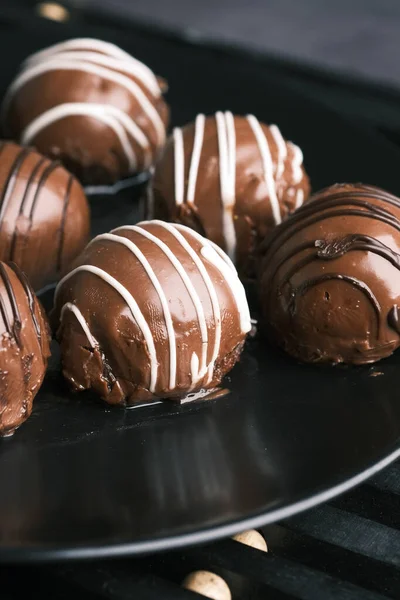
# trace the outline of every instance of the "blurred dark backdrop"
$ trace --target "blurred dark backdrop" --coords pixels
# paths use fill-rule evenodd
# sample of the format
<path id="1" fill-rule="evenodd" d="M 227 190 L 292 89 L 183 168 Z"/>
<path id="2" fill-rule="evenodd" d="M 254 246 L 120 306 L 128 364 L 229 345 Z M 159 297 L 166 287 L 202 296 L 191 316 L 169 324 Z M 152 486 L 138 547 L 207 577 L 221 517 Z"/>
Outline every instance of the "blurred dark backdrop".
<path id="1" fill-rule="evenodd" d="M 381 82 L 400 88 L 400 0 L 68 0 L 71 5 L 107 11 L 180 30 L 184 29 L 192 37 L 210 37 L 214 40 L 234 43 L 280 55 L 303 62 Z"/>

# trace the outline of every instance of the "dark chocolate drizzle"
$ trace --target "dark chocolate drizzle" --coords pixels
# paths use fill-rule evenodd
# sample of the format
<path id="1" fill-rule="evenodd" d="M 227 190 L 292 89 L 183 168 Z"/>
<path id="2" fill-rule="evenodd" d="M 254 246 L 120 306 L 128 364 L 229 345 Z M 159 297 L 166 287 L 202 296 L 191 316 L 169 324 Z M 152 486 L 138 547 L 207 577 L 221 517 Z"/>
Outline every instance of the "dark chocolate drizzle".
<path id="1" fill-rule="evenodd" d="M 33 151 L 29 148 L 21 148 L 18 153 L 13 163 L 9 172 L 2 191 L 0 198 L 0 213 L 2 208 L 7 202 L 9 198 L 12 194 L 16 184 L 17 178 L 19 171 L 28 155 Z M 2 221 L 0 221 L 0 229 L 2 224 Z"/>
<path id="2" fill-rule="evenodd" d="M 60 162 L 56 161 L 52 161 L 43 171 L 39 180 L 37 186 L 31 208 L 30 213 L 30 218 L 32 221 L 35 208 L 37 202 L 43 187 L 53 171 L 60 167 Z"/>
<path id="3" fill-rule="evenodd" d="M 0 276 L 3 281 L 11 308 L 13 316 L 13 321 L 11 322 L 8 315 L 6 306 L 2 297 L 1 298 L 1 311 L 8 333 L 13 337 L 20 348 L 22 347 L 20 334 L 22 326 L 22 321 L 18 306 L 16 297 L 10 280 L 6 269 L 3 263 L 0 262 Z"/>
<path id="4" fill-rule="evenodd" d="M 275 264 L 271 260 L 273 255 L 284 248 L 287 241 L 307 227 L 335 217 L 361 217 L 380 221 L 400 232 L 400 220 L 388 210 L 363 199 L 365 197 L 384 202 L 400 210 L 400 199 L 375 187 L 359 185 L 357 190 L 344 190 L 342 186 L 337 186 L 337 191 L 324 197 L 319 198 L 303 206 L 289 219 L 277 228 L 264 245 L 265 256 L 268 256 L 266 270 L 269 281 L 266 303 L 271 300 L 272 281 L 286 262 L 304 251 L 308 253 L 293 264 L 279 283 L 278 293 L 282 293 L 283 288 L 288 285 L 290 290 L 289 310 L 292 317 L 296 312 L 296 299 L 312 287 L 326 281 L 334 279 L 345 281 L 357 288 L 364 294 L 371 304 L 377 317 L 379 337 L 381 308 L 377 299 L 367 284 L 359 279 L 341 273 L 327 273 L 307 280 L 296 287 L 292 286 L 291 281 L 294 275 L 309 264 L 317 260 L 330 261 L 338 259 L 351 251 L 361 251 L 370 252 L 380 256 L 392 264 L 396 269 L 400 270 L 400 255 L 374 237 L 357 233 L 330 240 L 319 239 L 307 241 L 288 251 Z M 387 315 L 388 324 L 400 335 L 400 320 L 396 304 Z"/>
<path id="5" fill-rule="evenodd" d="M 64 237 L 65 223 L 68 206 L 70 201 L 71 193 L 72 186 L 75 179 L 73 175 L 70 175 L 67 185 L 66 190 L 60 226 L 60 236 L 58 248 L 57 253 L 57 271 L 60 272 L 62 265 L 62 256 L 64 244 Z"/>
<path id="6" fill-rule="evenodd" d="M 35 328 L 39 343 L 41 343 L 42 338 L 40 325 L 35 313 L 35 298 L 32 289 L 28 280 L 25 274 L 16 264 L 12 262 L 7 262 L 8 266 L 14 271 L 24 289 L 24 291 L 27 297 L 31 316 Z"/>
<path id="7" fill-rule="evenodd" d="M 23 214 L 23 211 L 29 195 L 29 192 L 38 172 L 43 165 L 48 159 L 41 157 L 37 162 L 28 179 L 26 185 L 24 193 L 22 199 L 17 219 Z M 15 226 L 10 247 L 9 258 L 12 262 L 14 258 L 17 239 L 17 229 Z"/>
<path id="8" fill-rule="evenodd" d="M 345 191 L 338 186 L 338 191 L 336 193 L 327 195 L 323 198 L 324 191 L 317 195 L 314 200 L 307 203 L 300 207 L 289 219 L 273 230 L 272 234 L 266 239 L 261 249 L 263 253 L 272 252 L 275 241 L 279 239 L 279 248 L 281 245 L 283 232 L 289 234 L 284 237 L 285 240 L 300 230 L 321 220 L 335 216 L 359 216 L 367 218 L 379 218 L 383 221 L 400 231 L 400 220 L 394 216 L 391 212 L 362 199 L 366 197 L 375 200 L 380 200 L 394 206 L 400 210 L 400 200 L 388 193 L 371 186 L 360 186 L 359 191 L 349 190 Z M 324 211 L 330 208 L 337 208 L 341 206 L 355 206 L 366 210 L 360 211 L 350 208 L 345 211 L 337 211 L 329 213 Z M 304 223 L 300 222 L 310 216 L 313 217 Z M 295 226 L 301 223 L 300 227 Z"/>
<path id="9" fill-rule="evenodd" d="M 360 290 L 368 299 L 373 307 L 378 320 L 378 329 L 379 327 L 379 320 L 381 309 L 379 302 L 368 286 L 363 282 L 357 278 L 335 273 L 328 273 L 307 280 L 297 287 L 292 289 L 289 307 L 290 312 L 293 316 L 296 311 L 296 300 L 298 296 L 303 294 L 312 287 L 326 281 L 333 280 L 341 280 L 347 282 Z"/>

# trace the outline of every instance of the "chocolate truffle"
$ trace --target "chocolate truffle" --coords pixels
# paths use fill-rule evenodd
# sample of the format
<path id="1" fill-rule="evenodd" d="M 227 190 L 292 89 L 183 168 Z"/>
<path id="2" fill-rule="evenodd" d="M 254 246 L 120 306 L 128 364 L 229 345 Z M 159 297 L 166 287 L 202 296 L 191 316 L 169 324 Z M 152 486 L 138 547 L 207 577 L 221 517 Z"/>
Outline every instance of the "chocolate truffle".
<path id="1" fill-rule="evenodd" d="M 10 260 L 16 263 L 26 274 L 35 289 L 54 281 L 61 272 L 65 271 L 69 264 L 85 246 L 89 238 L 90 221 L 89 208 L 83 189 L 76 179 L 58 163 L 49 160 L 30 148 L 25 148 L 10 142 L 0 142 L 0 260 Z"/>
<path id="2" fill-rule="evenodd" d="M 400 199 L 378 188 L 360 184 L 339 184 L 328 188 L 317 194 L 274 232 L 265 243 L 263 259 L 260 272 L 260 299 L 263 311 L 264 324 L 267 334 L 290 354 L 304 362 L 346 363 L 355 364 L 371 363 L 392 354 L 400 345 Z"/>
<path id="3" fill-rule="evenodd" d="M 179 222 L 193 228 L 220 246 L 235 263 L 242 278 L 253 278 L 255 251 L 261 239 L 307 199 L 310 187 L 308 178 L 302 165 L 303 159 L 301 150 L 290 142 L 285 141 L 276 125 L 268 126 L 259 122 L 255 116 L 235 116 L 229 112 L 217 112 L 215 116 L 198 115 L 194 123 L 175 129 L 156 167 L 149 198 L 148 216 Z"/>
<path id="4" fill-rule="evenodd" d="M 188 228 L 155 220 L 134 226 L 124 226 L 94 238 L 79 258 L 75 268 L 60 281 L 56 290 L 53 316 L 62 353 L 63 373 L 76 390 L 93 389 L 110 404 L 128 404 L 160 398 L 181 398 L 191 392 L 214 389 L 239 358 L 246 335 L 251 328 L 249 312 L 244 289 L 230 260 L 218 247 Z"/>
<path id="5" fill-rule="evenodd" d="M 26 277 L 14 263 L 6 263 L 0 262 L 0 327 L 1 331 L 0 346 L 0 435 L 9 435 L 31 415 L 33 401 L 42 383 L 50 354 L 50 339 L 48 323 L 40 305 Z"/>
<path id="6" fill-rule="evenodd" d="M 94 39 L 73 39 L 55 45 L 30 56 L 23 64 L 20 72 L 10 86 L 3 104 L 3 124 L 6 134 L 24 144 L 32 144 L 44 154 L 62 160 L 69 169 L 86 183 L 108 183 L 150 168 L 165 140 L 165 131 L 168 120 L 168 108 L 161 96 L 166 84 L 157 78 L 148 67 L 113 44 Z"/>

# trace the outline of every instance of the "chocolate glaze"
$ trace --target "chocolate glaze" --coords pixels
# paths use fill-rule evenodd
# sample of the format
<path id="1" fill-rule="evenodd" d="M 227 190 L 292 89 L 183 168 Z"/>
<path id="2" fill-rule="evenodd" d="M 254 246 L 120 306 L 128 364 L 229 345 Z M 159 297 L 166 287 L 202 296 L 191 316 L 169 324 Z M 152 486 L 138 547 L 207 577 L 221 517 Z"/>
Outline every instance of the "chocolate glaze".
<path id="1" fill-rule="evenodd" d="M 53 281 L 68 267 L 70 263 L 84 247 L 89 237 L 90 219 L 88 204 L 82 188 L 76 179 L 58 163 L 49 160 L 30 148 L 25 148 L 10 142 L 0 142 L 0 260 L 12 261 L 18 264 L 26 273 L 35 289 Z"/>
<path id="2" fill-rule="evenodd" d="M 60 43 L 28 57 L 7 92 L 2 109 L 3 129 L 6 135 L 24 144 L 32 144 L 44 154 L 60 160 L 85 183 L 111 183 L 131 174 L 148 169 L 154 161 L 165 141 L 165 131 L 170 114 L 161 94 L 166 86 L 164 81 L 156 78 L 150 69 L 113 44 L 93 39 L 75 39 Z"/>
<path id="3" fill-rule="evenodd" d="M 398 309 L 400 302 L 400 199 L 376 187 L 360 184 L 336 184 L 311 197 L 309 203 L 300 209 L 270 235 L 261 246 L 260 297 L 263 312 L 264 328 L 269 336 L 296 358 L 308 362 L 351 363 L 355 364 L 370 363 L 390 355 L 400 344 L 400 331 Z"/>
<path id="4" fill-rule="evenodd" d="M 25 276 L 14 263 L 0 263 L 0 435 L 9 435 L 31 415 L 33 400 L 40 387 L 44 377 L 50 352 L 50 332 L 45 315 Z"/>
<path id="5" fill-rule="evenodd" d="M 161 398 L 177 399 L 202 389 L 215 389 L 239 358 L 246 335 L 251 327 L 250 318 L 244 289 L 230 260 L 220 249 L 195 232 L 181 225 L 172 225 L 157 220 L 133 226 L 125 226 L 96 237 L 83 252 L 73 270 L 62 279 L 57 287 L 52 317 L 61 349 L 64 374 L 75 390 L 93 389 L 110 404 L 131 404 Z"/>
<path id="6" fill-rule="evenodd" d="M 302 154 L 299 148 L 290 142 L 285 141 L 275 125 L 269 126 L 259 122 L 254 116 L 240 117 L 228 112 L 206 117 L 198 115 L 195 122 L 175 131 L 168 141 L 163 154 L 157 164 L 148 199 L 148 215 L 183 223 L 209 238 L 225 250 L 234 261 L 242 278 L 253 278 L 255 269 L 255 252 L 260 240 L 307 199 L 310 191 L 309 181 L 302 165 Z"/>

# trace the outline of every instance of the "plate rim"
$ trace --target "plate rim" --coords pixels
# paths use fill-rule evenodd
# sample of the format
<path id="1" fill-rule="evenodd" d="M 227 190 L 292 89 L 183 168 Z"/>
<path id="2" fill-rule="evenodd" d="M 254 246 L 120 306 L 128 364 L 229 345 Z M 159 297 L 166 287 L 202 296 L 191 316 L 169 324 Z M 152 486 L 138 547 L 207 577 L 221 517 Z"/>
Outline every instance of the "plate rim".
<path id="1" fill-rule="evenodd" d="M 52 547 L 39 546 L 23 547 L 0 547 L 0 563 L 41 563 L 62 561 L 107 559 L 140 556 L 218 541 L 249 529 L 258 529 L 270 524 L 296 515 L 330 500 L 346 492 L 367 480 L 400 458 L 400 440 L 398 440 L 395 449 L 362 471 L 329 488 L 290 504 L 242 519 L 230 520 L 223 524 L 215 526 L 211 525 L 198 531 L 134 542 L 122 542 L 113 544 Z"/>

